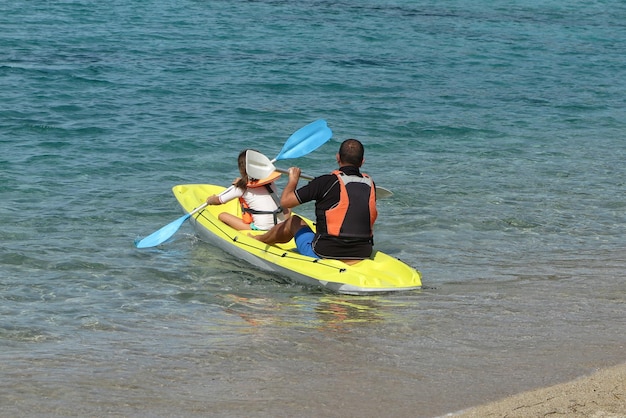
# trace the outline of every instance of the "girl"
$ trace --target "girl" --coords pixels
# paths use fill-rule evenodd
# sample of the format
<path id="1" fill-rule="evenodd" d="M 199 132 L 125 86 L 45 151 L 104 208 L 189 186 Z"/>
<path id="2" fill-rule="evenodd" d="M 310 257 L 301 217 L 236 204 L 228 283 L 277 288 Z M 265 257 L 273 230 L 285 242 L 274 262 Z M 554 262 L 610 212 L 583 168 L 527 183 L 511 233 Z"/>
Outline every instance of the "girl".
<path id="1" fill-rule="evenodd" d="M 238 166 L 241 177 L 236 179 L 232 186 L 218 195 L 209 196 L 206 201 L 208 205 L 220 205 L 238 197 L 242 207 L 242 218 L 226 212 L 221 212 L 218 219 L 237 230 L 269 230 L 275 225 L 284 221 L 290 210 L 280 207 L 280 198 L 277 194 L 277 189 L 274 181 L 281 175 L 277 171 L 265 179 L 258 180 L 249 178 L 246 171 L 246 149 L 238 155 Z"/>

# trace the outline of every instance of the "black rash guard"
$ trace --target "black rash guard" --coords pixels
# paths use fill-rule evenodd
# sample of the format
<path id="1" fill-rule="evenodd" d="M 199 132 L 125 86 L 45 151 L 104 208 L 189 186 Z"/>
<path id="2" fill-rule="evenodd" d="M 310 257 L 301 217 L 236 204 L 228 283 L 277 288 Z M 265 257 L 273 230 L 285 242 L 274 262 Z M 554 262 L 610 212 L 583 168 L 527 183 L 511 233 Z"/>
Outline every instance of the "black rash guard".
<path id="1" fill-rule="evenodd" d="M 301 204 L 306 202 L 315 201 L 316 226 L 326 225 L 326 221 L 325 214 L 327 210 L 337 205 L 340 199 L 340 187 L 339 180 L 335 174 L 327 174 L 315 178 L 306 185 L 296 190 L 295 193 L 298 200 Z M 343 238 L 330 236 L 317 232 L 313 244 L 313 249 L 317 255 L 323 258 L 338 259 L 362 259 L 367 258 L 371 255 L 373 248 L 373 238 Z M 356 175 L 362 177 L 359 168 L 352 166 L 346 166 L 338 169 L 348 175 Z"/>

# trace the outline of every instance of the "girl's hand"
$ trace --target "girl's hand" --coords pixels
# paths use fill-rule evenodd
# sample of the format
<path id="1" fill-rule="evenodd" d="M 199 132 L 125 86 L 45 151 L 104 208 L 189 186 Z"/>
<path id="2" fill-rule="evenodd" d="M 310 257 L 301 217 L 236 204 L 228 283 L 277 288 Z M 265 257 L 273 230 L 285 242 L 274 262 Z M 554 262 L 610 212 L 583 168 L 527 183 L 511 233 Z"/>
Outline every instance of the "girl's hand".
<path id="1" fill-rule="evenodd" d="M 220 205 L 221 203 L 218 196 L 214 195 L 210 195 L 206 200 L 207 205 Z"/>

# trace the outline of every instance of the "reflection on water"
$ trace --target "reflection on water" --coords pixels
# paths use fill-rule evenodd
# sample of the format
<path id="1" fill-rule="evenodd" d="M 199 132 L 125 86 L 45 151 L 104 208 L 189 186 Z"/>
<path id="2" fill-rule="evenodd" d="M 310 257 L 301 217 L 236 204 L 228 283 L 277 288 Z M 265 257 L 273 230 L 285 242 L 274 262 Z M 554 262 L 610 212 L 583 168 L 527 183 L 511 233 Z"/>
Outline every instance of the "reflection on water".
<path id="1" fill-rule="evenodd" d="M 374 298 L 357 298 L 359 299 L 333 296 L 328 296 L 320 298 L 315 310 L 317 317 L 321 323 L 323 328 L 338 330 L 345 332 L 349 332 L 354 324 L 369 323 L 378 322 L 384 320 L 384 314 L 378 301 Z"/>
<path id="2" fill-rule="evenodd" d="M 383 296 L 368 296 L 360 297 L 324 294 L 311 296 L 294 295 L 285 301 L 275 297 L 264 297 L 247 293 L 236 294 L 232 293 L 216 295 L 225 312 L 236 315 L 247 323 L 255 327 L 274 326 L 352 332 L 357 324 L 370 324 L 382 321 L 393 315 L 389 308 L 399 304 L 386 302 Z"/>
<path id="3" fill-rule="evenodd" d="M 273 273 L 260 270 L 208 244 L 198 241 L 190 253 L 195 264 L 203 271 L 211 270 L 211 278 L 215 278 L 220 284 L 220 291 L 214 295 L 214 302 L 223 307 L 225 312 L 236 315 L 250 325 L 257 326 L 267 325 L 342 330 L 349 332 L 350 326 L 361 323 L 379 322 L 391 315 L 392 307 L 398 308 L 402 303 L 383 296 L 354 296 L 330 294 L 326 291 L 297 284 Z M 412 291 L 411 296 L 419 295 L 419 291 Z M 206 284 L 213 287 L 216 282 Z M 224 281 L 223 276 L 229 278 Z M 217 273 L 223 273 L 222 277 Z"/>

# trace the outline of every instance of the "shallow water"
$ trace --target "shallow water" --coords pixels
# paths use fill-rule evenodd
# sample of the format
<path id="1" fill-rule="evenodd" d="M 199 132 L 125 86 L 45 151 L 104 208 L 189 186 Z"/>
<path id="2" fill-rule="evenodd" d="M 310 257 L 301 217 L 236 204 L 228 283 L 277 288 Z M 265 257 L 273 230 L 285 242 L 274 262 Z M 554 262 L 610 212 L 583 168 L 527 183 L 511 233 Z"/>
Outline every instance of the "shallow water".
<path id="1" fill-rule="evenodd" d="M 494 6 L 486 2 L 394 2 L 184 1 L 155 0 L 137 5 L 122 1 L 99 3 L 88 1 L 33 5 L 19 1 L 0 5 L 0 52 L 0 222 L 0 389 L 3 414 L 14 416 L 295 416 L 436 416 L 526 389 L 568 379 L 623 360 L 626 329 L 624 158 L 625 7 L 619 2 L 507 2 Z M 236 176 L 235 155 L 251 145 L 272 158 L 293 131 L 318 118 L 327 119 L 335 139 L 309 155 L 280 165 L 298 164 L 308 175 L 332 170 L 337 145 L 346 137 L 357 137 L 367 145 L 365 171 L 395 196 L 380 202 L 375 246 L 421 270 L 425 289 L 407 294 L 364 297 L 338 296 L 295 285 L 245 264 L 200 241 L 186 224 L 166 246 L 140 251 L 132 243 L 182 215 L 170 190 L 175 184 L 202 182 L 227 184 Z"/>

